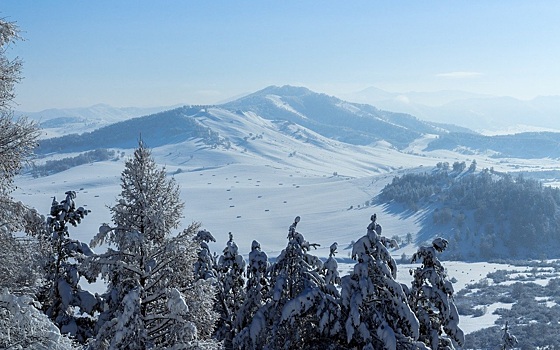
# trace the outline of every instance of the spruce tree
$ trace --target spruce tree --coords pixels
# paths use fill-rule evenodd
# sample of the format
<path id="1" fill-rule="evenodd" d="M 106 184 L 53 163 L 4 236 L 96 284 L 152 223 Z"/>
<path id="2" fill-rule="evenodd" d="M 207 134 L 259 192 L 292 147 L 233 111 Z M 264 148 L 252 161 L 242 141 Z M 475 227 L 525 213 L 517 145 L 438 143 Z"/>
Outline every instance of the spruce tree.
<path id="1" fill-rule="evenodd" d="M 245 272 L 246 264 L 243 258 L 238 252 L 238 248 L 233 239 L 233 236 L 230 231 L 228 241 L 223 253 L 219 258 L 217 265 L 218 274 L 217 293 L 217 310 L 220 315 L 216 332 L 216 336 L 218 340 L 223 340 L 226 349 L 232 348 L 232 341 L 236 331 L 234 327 L 238 313 L 244 303 L 245 297 Z"/>
<path id="2" fill-rule="evenodd" d="M 396 264 L 387 249 L 390 245 L 395 247 L 396 243 L 380 235 L 381 227 L 376 221 L 376 216 L 372 214 L 371 221 L 367 228 L 367 234 L 361 238 L 353 245 L 352 258 L 358 261 L 350 275 L 342 277 L 342 310 L 348 346 L 369 349 L 389 349 L 387 350 L 424 348 L 416 341 L 419 335 L 419 323 L 412 311 L 407 301 L 406 289 L 395 280 L 397 271 Z"/>
<path id="3" fill-rule="evenodd" d="M 257 311 L 267 303 L 270 288 L 269 281 L 266 275 L 269 267 L 267 254 L 261 250 L 260 242 L 254 240 L 251 245 L 251 251 L 249 254 L 249 262 L 247 268 L 246 298 L 237 313 L 234 324 L 234 329 L 236 334 L 233 340 L 233 346 L 236 350 L 245 348 L 250 349 L 252 345 L 250 333 L 250 325 Z"/>
<path id="4" fill-rule="evenodd" d="M 194 275 L 197 247 L 194 237 L 199 228 L 199 224 L 193 224 L 175 236 L 171 232 L 178 228 L 184 206 L 179 197 L 179 188 L 173 179 L 167 179 L 165 170 L 157 167 L 149 151 L 141 141 L 132 158 L 126 162 L 121 178 L 122 190 L 117 204 L 111 208 L 114 226 L 102 225 L 98 235 L 92 240 L 92 245 L 108 244 L 116 247 L 93 259 L 91 266 L 99 272 L 109 285 L 105 296 L 105 310 L 99 317 L 100 332 L 92 348 L 129 349 L 142 349 L 175 347 L 180 348 L 204 347 L 210 348 L 219 344 L 204 340 L 212 334 L 216 317 L 213 308 L 215 292 L 210 282 L 196 279 Z"/>
<path id="5" fill-rule="evenodd" d="M 458 326 L 459 318 L 458 312 L 453 300 L 454 291 L 451 283 L 448 279 L 444 268 L 436 255 L 446 249 L 448 241 L 441 238 L 437 238 L 432 242 L 432 246 L 423 246 L 412 256 L 412 262 L 420 262 L 421 266 L 410 271 L 413 276 L 412 286 L 410 290 L 410 304 L 420 323 L 420 335 L 419 339 L 432 349 L 454 349 L 453 340 L 460 345 L 464 345 L 464 333 Z"/>
<path id="6" fill-rule="evenodd" d="M 298 215 L 288 230 L 288 245 L 281 253 L 269 270 L 270 290 L 267 297 L 267 302 L 255 312 L 251 321 L 240 333 L 235 340 L 236 347 L 244 349 L 287 349 L 302 348 L 309 349 L 322 348 L 338 348 L 336 337 L 342 327 L 337 323 L 340 315 L 336 295 L 326 286 L 324 277 L 321 273 L 323 265 L 319 258 L 309 253 L 310 249 L 319 245 L 307 242 L 302 234 L 295 230 L 300 220 Z"/>
<path id="7" fill-rule="evenodd" d="M 69 227 L 72 226 L 76 227 L 90 211 L 75 205 L 76 192 L 68 191 L 65 198 L 60 203 L 54 198 L 51 205 L 50 213 L 46 221 L 46 231 L 36 236 L 40 241 L 42 260 L 43 279 L 44 283 L 38 294 L 38 300 L 42 303 L 42 307 L 47 316 L 60 328 L 61 332 L 70 334 L 82 343 L 94 336 L 94 325 L 93 316 L 95 312 L 100 311 L 100 299 L 79 286 L 80 277 L 84 277 L 91 283 L 96 278 L 83 268 L 82 263 L 93 254 L 88 245 L 77 240 L 70 238 Z"/>
<path id="8" fill-rule="evenodd" d="M 215 254 L 213 255 L 208 244 L 211 242 L 216 242 L 216 240 L 210 232 L 204 229 L 199 230 L 195 237 L 195 241 L 199 244 L 197 255 L 197 260 L 194 265 L 194 269 L 195 275 L 197 279 L 202 279 L 206 280 L 211 279 L 216 279 L 219 273 L 216 271 L 217 265 L 217 258 Z"/>

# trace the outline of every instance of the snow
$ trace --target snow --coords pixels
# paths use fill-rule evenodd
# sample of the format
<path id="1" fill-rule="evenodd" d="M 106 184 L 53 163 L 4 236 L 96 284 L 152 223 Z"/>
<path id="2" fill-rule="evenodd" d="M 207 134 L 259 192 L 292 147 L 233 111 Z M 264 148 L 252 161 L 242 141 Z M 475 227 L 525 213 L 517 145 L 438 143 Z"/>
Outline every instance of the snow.
<path id="1" fill-rule="evenodd" d="M 513 304 L 508 304 L 499 302 L 487 306 L 486 311 L 484 315 L 479 317 L 467 316 L 461 316 L 459 325 L 466 335 L 467 334 L 485 328 L 491 327 L 495 325 L 494 323 L 500 316 L 494 313 L 494 311 L 500 308 L 505 309 L 511 309 Z"/>
<path id="2" fill-rule="evenodd" d="M 270 94 L 266 96 L 266 98 L 273 102 L 276 107 L 287 110 L 288 111 L 299 116 L 303 119 L 307 119 L 307 117 L 294 109 L 287 103 L 283 101 L 282 102 L 281 96 Z"/>
<path id="3" fill-rule="evenodd" d="M 280 133 L 276 124 L 253 113 L 237 114 L 209 108 L 209 116 L 199 118 L 200 122 L 229 137 L 233 145 L 231 149 L 211 148 L 196 142 L 196 140 L 154 148 L 153 154 L 159 164 L 165 166 L 169 175 L 175 178 L 181 187 L 181 198 L 186 203 L 181 228 L 199 220 L 218 242 L 209 244 L 213 252 L 221 251 L 231 231 L 242 255 L 247 259 L 253 240 L 259 240 L 264 257 L 276 257 L 286 245 L 286 227 L 297 214 L 302 217 L 301 229 L 309 242 L 321 244 L 314 254 L 327 259 L 332 243 L 338 242 L 338 268 L 342 277 L 355 266 L 349 262 L 351 251 L 345 248 L 365 234 L 369 216 L 376 212 L 385 237 L 413 235 L 413 242 L 420 227 L 423 211 L 401 213 L 393 212 L 389 206 L 375 204 L 372 200 L 392 178 L 410 171 L 428 171 L 438 162 L 471 161 L 475 158 L 479 169 L 493 167 L 497 171 L 546 171 L 560 168 L 560 159 L 494 159 L 483 155 L 467 156 L 450 151 L 424 152 L 424 146 L 433 136 L 429 135 L 416 141 L 404 152 L 397 151 L 388 143 L 381 141 L 369 146 L 355 146 L 327 139 L 300 126 L 298 133 L 313 137 L 313 142 Z M 17 190 L 12 194 L 16 199 L 35 207 L 41 213 L 48 214 L 53 196 L 61 197 L 68 190 L 76 191 L 76 205 L 92 210 L 77 228 L 70 227 L 70 237 L 88 243 L 105 223 L 111 223 L 111 214 L 107 208 L 115 205 L 117 196 L 121 192 L 119 179 L 124 167 L 124 159 L 82 165 L 54 175 L 35 179 L 28 175 L 19 176 L 16 180 Z M 482 280 L 489 272 L 512 267 L 505 264 L 444 262 L 449 278 L 456 278 L 453 288 L 457 292 L 468 284 Z M 459 326 L 468 333 L 492 323 L 495 318 L 489 305 L 487 314 L 478 318 L 461 317 Z M 398 282 L 410 284 L 411 275 L 407 271 L 417 265 L 398 263 Z M 418 249 L 414 243 L 389 252 L 397 262 L 403 253 L 409 257 Z M 104 286 L 99 283 L 88 288 L 99 293 L 104 291 Z M 249 138 L 245 144 L 239 142 L 252 134 L 263 138 Z M 544 285 L 549 280 L 541 279 L 535 282 Z M 61 158 L 69 155 L 58 154 L 51 157 Z M 103 252 L 106 247 L 99 247 L 97 252 Z M 279 104 L 284 102 L 268 97 Z M 130 156 L 130 150 L 121 150 Z"/>

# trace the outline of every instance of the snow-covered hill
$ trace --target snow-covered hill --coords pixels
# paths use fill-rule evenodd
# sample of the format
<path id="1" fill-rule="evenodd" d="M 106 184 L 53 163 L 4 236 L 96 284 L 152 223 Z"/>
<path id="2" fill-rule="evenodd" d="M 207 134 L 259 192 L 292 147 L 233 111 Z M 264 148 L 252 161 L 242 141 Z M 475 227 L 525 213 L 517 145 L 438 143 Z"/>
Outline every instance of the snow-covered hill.
<path id="1" fill-rule="evenodd" d="M 16 112 L 16 116 L 25 116 L 32 120 L 36 121 L 44 131 L 41 138 L 48 138 L 62 136 L 71 133 L 80 133 L 92 131 L 98 128 L 114 123 L 136 117 L 144 116 L 162 111 L 171 109 L 178 106 L 154 107 L 150 108 L 124 107 L 119 108 L 104 104 L 99 104 L 88 107 L 82 108 L 70 108 L 64 109 L 54 108 L 36 112 L 24 112 L 20 111 Z"/>

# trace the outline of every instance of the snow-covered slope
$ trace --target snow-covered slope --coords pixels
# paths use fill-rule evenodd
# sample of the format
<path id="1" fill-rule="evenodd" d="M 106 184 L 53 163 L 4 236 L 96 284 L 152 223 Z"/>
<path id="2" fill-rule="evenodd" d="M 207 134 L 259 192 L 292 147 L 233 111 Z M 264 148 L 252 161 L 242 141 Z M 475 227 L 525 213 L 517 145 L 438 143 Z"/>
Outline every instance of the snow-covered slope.
<path id="1" fill-rule="evenodd" d="M 72 108 L 60 109 L 54 108 L 36 112 L 27 112 L 17 111 L 16 115 L 21 116 L 25 116 L 32 120 L 36 121 L 44 131 L 41 138 L 47 138 L 61 136 L 71 133 L 80 133 L 92 131 L 98 128 L 114 123 L 136 117 L 143 116 L 171 109 L 178 106 L 155 107 L 151 108 L 123 107 L 119 108 L 104 104 L 99 104 L 84 108 Z"/>

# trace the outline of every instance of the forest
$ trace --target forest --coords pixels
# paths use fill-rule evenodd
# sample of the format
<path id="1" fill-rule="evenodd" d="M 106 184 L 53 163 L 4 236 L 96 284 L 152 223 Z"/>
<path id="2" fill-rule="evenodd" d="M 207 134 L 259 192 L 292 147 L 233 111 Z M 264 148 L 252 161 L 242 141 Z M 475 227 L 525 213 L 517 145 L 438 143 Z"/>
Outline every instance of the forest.
<path id="1" fill-rule="evenodd" d="M 73 157 L 67 157 L 56 160 L 48 160 L 42 165 L 38 165 L 34 164 L 29 168 L 29 172 L 35 177 L 47 176 L 67 170 L 73 167 L 85 164 L 112 159 L 119 159 L 115 151 L 106 149 L 96 149 L 96 150 L 85 152 Z"/>
<path id="2" fill-rule="evenodd" d="M 456 162 L 451 167 L 446 163 L 439 163 L 432 172 L 413 173 L 394 178 L 392 182 L 386 185 L 377 199 L 384 203 L 400 203 L 408 210 L 417 211 L 426 209 L 425 226 L 432 230 L 440 230 L 445 232 L 455 248 L 450 254 L 455 254 L 454 258 L 537 258 L 552 257 L 557 255 L 560 239 L 560 189 L 544 186 L 540 181 L 526 178 L 521 174 L 516 176 L 487 169 L 476 172 L 476 161 L 467 168 L 465 162 Z M 468 249 L 475 244 L 477 255 Z"/>

